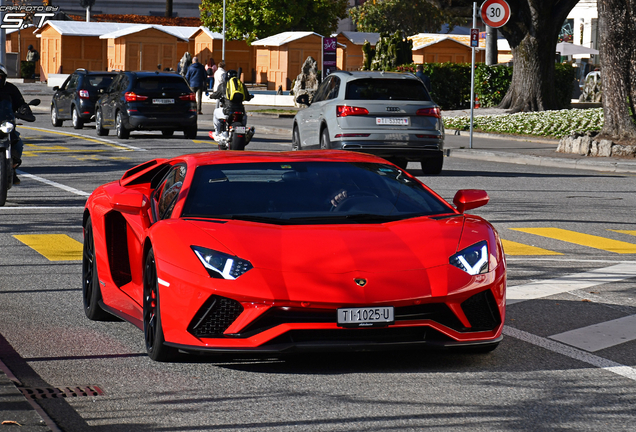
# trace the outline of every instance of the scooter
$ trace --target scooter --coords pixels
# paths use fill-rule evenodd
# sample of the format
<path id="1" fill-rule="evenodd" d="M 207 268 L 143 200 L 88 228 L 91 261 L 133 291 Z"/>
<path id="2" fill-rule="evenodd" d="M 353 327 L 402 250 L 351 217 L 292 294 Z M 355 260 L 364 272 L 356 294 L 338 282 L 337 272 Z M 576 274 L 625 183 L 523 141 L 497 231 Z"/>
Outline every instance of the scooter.
<path id="1" fill-rule="evenodd" d="M 35 121 L 35 118 L 28 107 L 21 108 L 17 114 L 13 111 L 12 103 L 10 99 L 2 99 L 0 102 L 0 207 L 5 205 L 8 191 L 13 185 L 13 178 L 14 172 L 12 155 L 11 136 L 16 126 L 16 117 L 29 122 Z M 35 106 L 40 104 L 40 99 L 35 99 L 27 104 Z"/>
<path id="2" fill-rule="evenodd" d="M 255 132 L 254 127 L 247 127 L 243 125 L 244 112 L 239 111 L 228 114 L 227 119 L 221 119 L 221 132 L 217 135 L 212 131 L 209 132 L 209 137 L 217 142 L 220 150 L 244 150 L 246 146 L 251 140 Z"/>

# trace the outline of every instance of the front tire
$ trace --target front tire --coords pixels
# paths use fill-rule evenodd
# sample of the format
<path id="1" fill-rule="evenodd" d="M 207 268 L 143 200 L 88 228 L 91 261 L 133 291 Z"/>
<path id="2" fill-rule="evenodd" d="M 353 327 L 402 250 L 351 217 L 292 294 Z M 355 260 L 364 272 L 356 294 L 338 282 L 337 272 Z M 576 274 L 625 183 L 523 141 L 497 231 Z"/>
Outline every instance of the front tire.
<path id="1" fill-rule="evenodd" d="M 102 309 L 98 302 L 102 299 L 97 268 L 92 223 L 90 216 L 86 223 L 84 234 L 82 270 L 82 283 L 84 312 L 89 320 L 100 321 L 110 320 L 111 316 Z"/>
<path id="2" fill-rule="evenodd" d="M 292 150 L 295 151 L 301 150 L 301 145 L 299 131 L 297 126 L 295 125 L 293 130 L 292 141 Z"/>
<path id="3" fill-rule="evenodd" d="M 0 206 L 2 206 L 6 203 L 7 193 L 9 186 L 9 176 L 10 172 L 9 165 L 10 161 L 7 161 L 5 149 L 0 149 Z"/>
<path id="4" fill-rule="evenodd" d="M 144 335 L 146 348 L 148 355 L 152 360 L 160 362 L 168 361 L 175 357 L 178 351 L 176 349 L 166 346 L 161 321 L 159 291 L 156 264 L 153 250 L 150 248 L 146 259 L 144 273 L 143 321 L 144 325 Z"/>
<path id="5" fill-rule="evenodd" d="M 421 164 L 422 170 L 425 175 L 439 175 L 442 171 L 444 159 L 443 158 L 443 154 L 430 158 L 425 158 L 421 160 Z"/>
<path id="6" fill-rule="evenodd" d="M 51 122 L 54 127 L 60 127 L 63 125 L 63 121 L 59 119 L 59 116 L 56 108 L 54 104 L 51 107 Z"/>
<path id="7" fill-rule="evenodd" d="M 104 128 L 103 125 L 103 121 L 102 114 L 101 110 L 97 110 L 96 115 L 96 132 L 98 136 L 106 136 L 109 134 L 109 130 Z"/>
<path id="8" fill-rule="evenodd" d="M 123 123 L 123 116 L 120 110 L 117 114 L 116 119 L 116 129 L 117 137 L 120 139 L 128 139 L 130 135 L 130 131 L 126 129 Z"/>
<path id="9" fill-rule="evenodd" d="M 198 127 L 199 126 L 195 125 L 184 129 L 184 135 L 186 139 L 196 139 L 197 137 L 198 131 Z"/>
<path id="10" fill-rule="evenodd" d="M 82 129 L 84 125 L 84 123 L 79 114 L 77 107 L 73 107 L 72 110 L 72 124 L 75 130 L 76 129 Z"/>
<path id="11" fill-rule="evenodd" d="M 321 149 L 326 150 L 331 148 L 331 146 L 328 129 L 326 127 L 322 130 L 321 134 L 320 145 Z"/>

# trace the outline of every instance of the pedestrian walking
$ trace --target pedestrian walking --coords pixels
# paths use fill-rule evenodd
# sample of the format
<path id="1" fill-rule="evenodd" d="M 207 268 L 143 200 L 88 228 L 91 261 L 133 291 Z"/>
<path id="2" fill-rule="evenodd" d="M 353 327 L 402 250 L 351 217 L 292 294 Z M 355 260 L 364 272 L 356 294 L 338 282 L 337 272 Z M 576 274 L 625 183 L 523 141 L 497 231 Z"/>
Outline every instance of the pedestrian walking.
<path id="1" fill-rule="evenodd" d="M 186 80 L 192 89 L 196 93 L 197 103 L 197 111 L 199 115 L 202 114 L 202 94 L 206 84 L 206 80 L 207 76 L 206 74 L 205 67 L 199 62 L 197 56 L 192 59 L 192 64 L 189 66 L 185 76 Z"/>

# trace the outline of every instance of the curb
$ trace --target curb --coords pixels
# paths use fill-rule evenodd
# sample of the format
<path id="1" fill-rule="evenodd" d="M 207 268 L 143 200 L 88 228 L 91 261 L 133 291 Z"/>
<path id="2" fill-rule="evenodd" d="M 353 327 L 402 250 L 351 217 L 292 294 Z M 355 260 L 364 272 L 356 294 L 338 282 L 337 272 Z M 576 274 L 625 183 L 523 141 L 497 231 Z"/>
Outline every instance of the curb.
<path id="1" fill-rule="evenodd" d="M 473 132 L 473 137 L 493 139 L 511 140 L 516 141 L 541 143 L 558 145 L 559 139 L 540 138 L 528 137 L 524 136 L 522 137 L 515 135 L 509 135 L 489 133 L 479 132 Z M 446 129 L 445 131 L 447 135 L 464 136 L 469 136 L 470 132 L 469 131 L 450 129 Z"/>
<path id="2" fill-rule="evenodd" d="M 636 162 L 610 161 L 585 159 L 585 160 L 566 159 L 527 155 L 521 155 L 512 153 L 462 149 L 452 149 L 449 156 L 459 158 L 494 162 L 498 162 L 557 168 L 577 169 L 582 170 L 619 173 L 636 173 Z"/>

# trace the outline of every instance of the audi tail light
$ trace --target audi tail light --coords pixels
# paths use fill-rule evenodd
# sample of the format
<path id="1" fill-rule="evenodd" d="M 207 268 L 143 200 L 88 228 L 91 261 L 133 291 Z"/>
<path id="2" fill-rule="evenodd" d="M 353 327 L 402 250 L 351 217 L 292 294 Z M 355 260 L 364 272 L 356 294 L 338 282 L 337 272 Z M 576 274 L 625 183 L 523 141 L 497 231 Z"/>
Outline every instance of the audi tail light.
<path id="1" fill-rule="evenodd" d="M 143 101 L 148 99 L 148 96 L 139 95 L 133 92 L 126 92 L 124 95 L 125 101 L 128 102 Z"/>
<path id="2" fill-rule="evenodd" d="M 80 90 L 79 89 L 78 94 L 81 99 L 89 99 L 89 92 L 86 90 Z"/>
<path id="3" fill-rule="evenodd" d="M 417 116 L 426 116 L 438 118 L 441 118 L 441 111 L 439 107 L 433 107 L 429 108 L 422 108 L 417 110 L 416 113 Z"/>
<path id="4" fill-rule="evenodd" d="M 369 111 L 366 108 L 349 106 L 345 105 L 340 105 L 336 107 L 336 117 L 343 117 L 357 115 L 368 115 Z"/>

